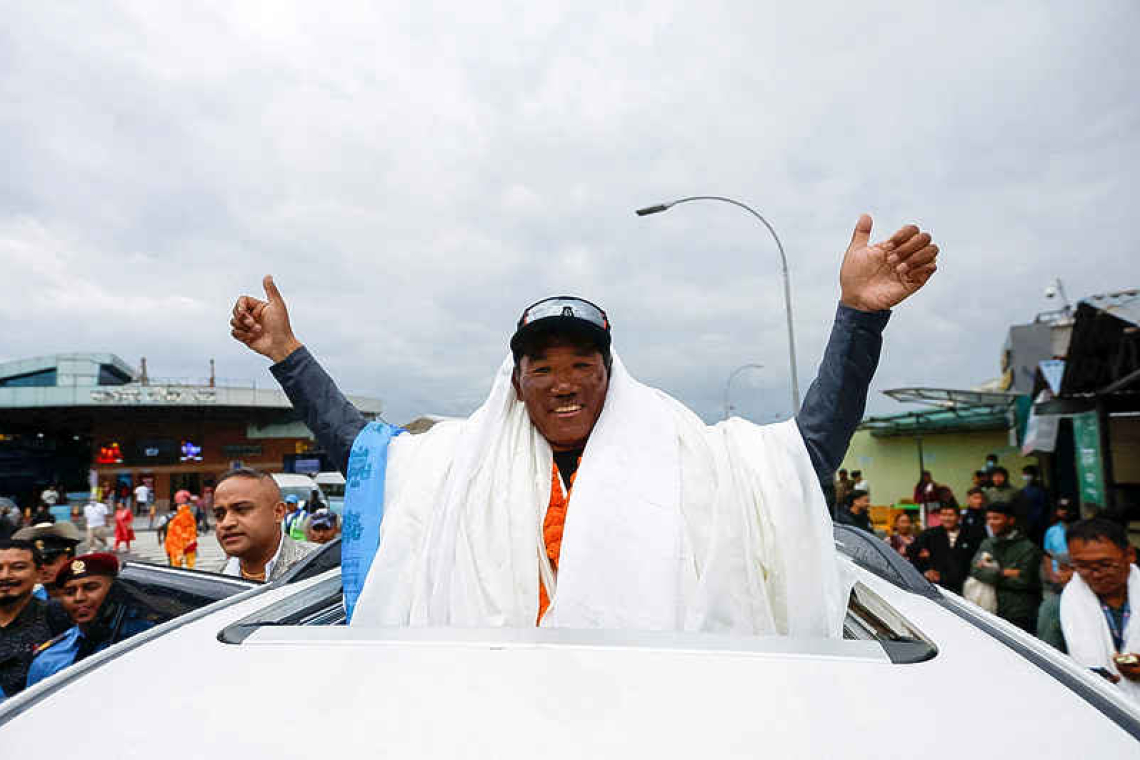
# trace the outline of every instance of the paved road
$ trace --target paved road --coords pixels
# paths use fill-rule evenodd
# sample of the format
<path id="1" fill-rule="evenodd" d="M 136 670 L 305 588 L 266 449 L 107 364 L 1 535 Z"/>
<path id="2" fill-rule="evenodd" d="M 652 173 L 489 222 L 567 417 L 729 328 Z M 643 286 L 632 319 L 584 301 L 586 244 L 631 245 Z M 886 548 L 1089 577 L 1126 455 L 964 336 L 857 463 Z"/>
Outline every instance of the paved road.
<path id="1" fill-rule="evenodd" d="M 120 552 L 119 557 L 127 561 L 146 562 L 164 565 L 168 563 L 164 548 L 159 542 L 157 531 L 147 528 L 148 517 L 137 517 L 134 524 L 136 539 L 131 545 L 131 552 Z M 195 569 L 217 572 L 225 565 L 226 556 L 218 543 L 213 530 L 198 537 L 198 551 Z M 109 548 L 113 546 L 113 529 L 109 541 Z M 87 551 L 86 547 L 81 544 L 80 551 Z"/>

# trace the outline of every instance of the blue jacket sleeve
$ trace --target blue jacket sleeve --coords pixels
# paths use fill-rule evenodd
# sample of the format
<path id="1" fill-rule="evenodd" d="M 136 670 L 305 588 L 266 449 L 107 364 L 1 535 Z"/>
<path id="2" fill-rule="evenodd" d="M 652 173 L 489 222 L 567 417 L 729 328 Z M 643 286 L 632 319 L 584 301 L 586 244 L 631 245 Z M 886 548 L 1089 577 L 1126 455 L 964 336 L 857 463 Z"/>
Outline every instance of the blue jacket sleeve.
<path id="1" fill-rule="evenodd" d="M 331 459 L 339 471 L 346 473 L 352 445 L 361 429 L 369 422 L 339 390 L 335 383 L 306 348 L 302 346 L 280 362 L 272 366 L 270 370 L 320 445 Z"/>
<path id="2" fill-rule="evenodd" d="M 839 304 L 830 338 L 816 378 L 808 390 L 801 408 L 796 416 L 796 422 L 807 447 L 813 466 L 821 482 L 829 482 L 842 461 L 853 434 L 863 416 L 870 383 L 876 369 L 882 345 L 882 332 L 889 319 L 890 311 L 863 312 Z"/>

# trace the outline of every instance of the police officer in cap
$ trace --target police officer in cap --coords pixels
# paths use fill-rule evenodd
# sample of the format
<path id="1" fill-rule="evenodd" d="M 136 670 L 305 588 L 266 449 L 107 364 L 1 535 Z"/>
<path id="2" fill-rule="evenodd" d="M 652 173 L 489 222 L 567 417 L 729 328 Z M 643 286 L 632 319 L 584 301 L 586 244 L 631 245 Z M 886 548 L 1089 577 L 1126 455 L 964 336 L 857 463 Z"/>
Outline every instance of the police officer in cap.
<path id="1" fill-rule="evenodd" d="M 60 600 L 75 626 L 38 647 L 28 673 L 27 682 L 29 686 L 115 643 L 151 627 L 152 623 L 136 615 L 126 604 L 116 579 L 119 572 L 119 560 L 111 553 L 91 553 L 75 558 L 60 571 L 55 583 L 60 592 Z"/>
<path id="2" fill-rule="evenodd" d="M 54 584 L 59 571 L 75 557 L 76 548 L 83 539 L 77 528 L 71 522 L 59 522 L 50 524 L 40 524 L 22 528 L 14 534 L 13 538 L 31 542 L 39 552 L 43 563 L 40 569 L 40 579 L 32 594 L 45 601 L 60 593 Z"/>

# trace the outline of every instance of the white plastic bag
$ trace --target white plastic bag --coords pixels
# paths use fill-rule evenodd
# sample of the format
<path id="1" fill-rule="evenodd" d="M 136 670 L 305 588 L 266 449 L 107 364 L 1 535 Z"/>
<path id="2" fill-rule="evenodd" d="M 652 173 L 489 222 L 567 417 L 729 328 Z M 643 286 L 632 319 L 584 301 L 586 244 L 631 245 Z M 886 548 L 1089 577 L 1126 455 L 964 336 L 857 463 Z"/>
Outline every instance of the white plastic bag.
<path id="1" fill-rule="evenodd" d="M 963 597 L 973 603 L 991 613 L 997 614 L 997 600 L 996 589 L 993 585 L 979 580 L 971 576 L 966 579 L 963 588 Z"/>

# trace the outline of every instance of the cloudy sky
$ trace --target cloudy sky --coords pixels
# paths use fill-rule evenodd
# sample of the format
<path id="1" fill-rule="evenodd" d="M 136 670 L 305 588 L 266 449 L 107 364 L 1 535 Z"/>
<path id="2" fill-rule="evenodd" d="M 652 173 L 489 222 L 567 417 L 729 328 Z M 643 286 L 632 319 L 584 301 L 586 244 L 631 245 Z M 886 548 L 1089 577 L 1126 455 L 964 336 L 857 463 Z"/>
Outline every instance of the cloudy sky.
<path id="1" fill-rule="evenodd" d="M 838 263 L 860 211 L 873 214 L 879 235 L 913 220 L 932 232 L 942 251 L 935 280 L 893 315 L 874 390 L 907 385 L 969 387 L 994 376 L 1006 328 L 1054 305 L 1041 292 L 1058 275 L 1072 297 L 1140 285 L 1135 204 L 1140 196 L 1139 6 L 1136 2 L 874 3 L 684 3 L 657 1 L 619 3 L 335 3 L 201 3 L 196 10 L 150 3 L 67 4 L 0 2 L 0 272 L 0 360 L 67 351 L 111 351 L 133 364 L 146 355 L 152 376 L 203 377 L 212 356 L 221 376 L 272 383 L 265 361 L 228 337 L 228 314 L 238 294 L 259 293 L 261 275 L 272 272 L 289 304 L 296 332 L 348 391 L 384 398 L 391 421 L 404 422 L 422 413 L 466 414 L 483 398 L 522 306 L 549 294 L 578 293 L 605 306 L 615 326 L 615 344 L 636 376 L 677 396 L 710 421 L 721 416 L 726 377 L 741 363 L 763 363 L 733 383 L 732 402 L 743 415 L 764 422 L 790 413 L 786 334 L 777 253 L 768 233 L 750 216 L 724 203 L 685 204 L 657 217 L 637 218 L 636 207 L 691 194 L 724 194 L 756 206 L 780 232 L 790 264 L 801 382 L 805 391 L 823 350 L 838 294 Z M 876 393 L 870 410 L 884 414 L 900 407 Z"/>

